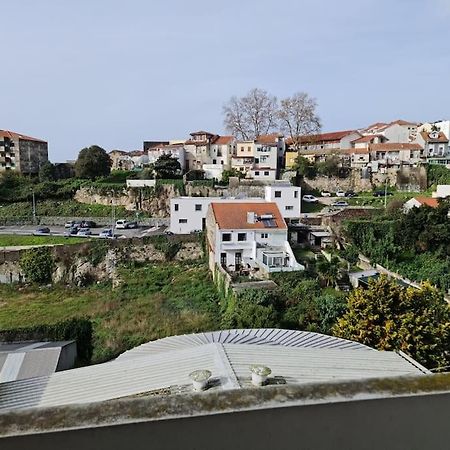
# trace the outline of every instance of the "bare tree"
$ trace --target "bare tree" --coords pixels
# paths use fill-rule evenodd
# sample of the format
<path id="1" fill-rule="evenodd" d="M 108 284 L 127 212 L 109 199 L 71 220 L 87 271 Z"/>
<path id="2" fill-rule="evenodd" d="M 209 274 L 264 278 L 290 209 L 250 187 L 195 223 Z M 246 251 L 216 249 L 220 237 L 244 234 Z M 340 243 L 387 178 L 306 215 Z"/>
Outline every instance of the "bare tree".
<path id="1" fill-rule="evenodd" d="M 232 97 L 227 104 L 223 106 L 225 128 L 236 137 L 243 140 L 250 140 L 255 139 L 262 135 L 267 134 L 275 130 L 277 125 L 277 113 L 278 105 L 277 98 L 271 95 L 265 90 L 254 88 L 245 97 Z"/>
<path id="2" fill-rule="evenodd" d="M 319 133 L 321 128 L 321 122 L 319 117 L 316 112 L 317 104 L 315 99 L 310 97 L 307 93 L 300 92 L 281 100 L 278 115 L 281 131 L 292 140 L 292 145 L 295 150 L 300 150 L 301 136 L 313 135 Z"/>

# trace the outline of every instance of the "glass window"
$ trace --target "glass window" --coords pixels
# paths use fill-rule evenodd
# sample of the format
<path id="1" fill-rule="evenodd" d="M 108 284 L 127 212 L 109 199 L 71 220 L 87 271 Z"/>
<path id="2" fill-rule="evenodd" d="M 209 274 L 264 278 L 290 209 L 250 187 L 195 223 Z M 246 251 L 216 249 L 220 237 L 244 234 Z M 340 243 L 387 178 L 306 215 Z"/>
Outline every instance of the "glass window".
<path id="1" fill-rule="evenodd" d="M 281 198 L 281 191 L 275 191 L 274 195 L 276 199 L 277 198 Z"/>
<path id="2" fill-rule="evenodd" d="M 200 204 L 195 204 L 195 211 L 201 211 L 202 209 L 202 205 Z"/>
<path id="3" fill-rule="evenodd" d="M 183 224 L 187 223 L 187 219 L 179 219 L 179 223 L 182 224 Z"/>
<path id="4" fill-rule="evenodd" d="M 174 210 L 177 211 L 179 210 L 179 204 L 174 204 Z"/>
<path id="5" fill-rule="evenodd" d="M 267 171 L 265 171 L 264 174 L 264 176 L 269 176 L 269 172 Z"/>
<path id="6" fill-rule="evenodd" d="M 293 206 L 287 205 L 289 206 L 285 206 L 285 210 L 293 210 Z"/>
<path id="7" fill-rule="evenodd" d="M 227 242 L 231 241 L 231 233 L 223 233 L 222 236 L 222 240 L 223 242 Z"/>
<path id="8" fill-rule="evenodd" d="M 238 233 L 238 241 L 246 241 L 247 235 L 246 233 Z"/>
<path id="9" fill-rule="evenodd" d="M 259 171 L 255 171 L 255 176 L 259 176 L 260 174 L 260 172 Z"/>
<path id="10" fill-rule="evenodd" d="M 298 198 L 298 191 L 294 191 L 294 198 Z"/>
<path id="11" fill-rule="evenodd" d="M 261 233 L 261 238 L 263 239 L 267 239 L 268 237 L 268 233 Z"/>

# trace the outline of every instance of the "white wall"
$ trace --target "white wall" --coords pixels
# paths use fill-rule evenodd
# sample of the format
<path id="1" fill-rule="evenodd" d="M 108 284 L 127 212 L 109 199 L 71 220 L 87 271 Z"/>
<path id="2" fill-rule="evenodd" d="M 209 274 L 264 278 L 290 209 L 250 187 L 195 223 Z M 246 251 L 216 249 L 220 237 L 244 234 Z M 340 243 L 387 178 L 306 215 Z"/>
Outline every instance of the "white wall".
<path id="1" fill-rule="evenodd" d="M 278 186 L 274 185 L 265 187 L 265 197 L 266 201 L 278 203 L 277 205 L 283 217 L 290 219 L 296 219 L 300 217 L 301 209 L 301 188 L 294 186 Z M 276 195 L 280 195 L 280 197 L 276 197 Z"/>
<path id="2" fill-rule="evenodd" d="M 438 198 L 443 198 L 450 197 L 450 185 L 437 185 L 437 188 L 435 193 L 433 193 L 433 197 Z"/>
<path id="3" fill-rule="evenodd" d="M 145 180 L 139 179 L 127 179 L 126 182 L 127 187 L 155 187 L 156 183 L 156 180 L 152 179 Z"/>

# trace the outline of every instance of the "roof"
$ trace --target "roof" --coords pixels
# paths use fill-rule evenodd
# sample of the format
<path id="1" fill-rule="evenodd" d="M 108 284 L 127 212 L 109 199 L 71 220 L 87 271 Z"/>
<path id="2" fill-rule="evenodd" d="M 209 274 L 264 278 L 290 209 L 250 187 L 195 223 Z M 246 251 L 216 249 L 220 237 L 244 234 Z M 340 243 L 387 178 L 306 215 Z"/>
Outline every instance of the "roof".
<path id="1" fill-rule="evenodd" d="M 278 133 L 271 133 L 273 134 L 262 135 L 258 137 L 255 141 L 256 143 L 263 144 L 271 144 L 276 145 L 278 141 L 279 138 L 283 136 Z"/>
<path id="2" fill-rule="evenodd" d="M 364 147 L 365 148 L 352 148 L 347 150 L 347 153 L 350 154 L 369 154 L 369 152 L 368 148 Z"/>
<path id="3" fill-rule="evenodd" d="M 268 229 L 263 220 L 256 220 L 255 223 L 249 223 L 248 220 L 247 214 L 252 212 L 256 214 L 257 218 L 263 215 L 272 215 L 276 224 L 269 229 L 287 229 L 286 223 L 280 213 L 277 204 L 272 202 L 256 203 L 249 202 L 237 203 L 216 203 L 212 202 L 211 206 L 218 228 L 227 230 L 234 229 Z"/>
<path id="4" fill-rule="evenodd" d="M 190 133 L 191 136 L 200 135 L 204 135 L 215 136 L 214 133 L 212 133 L 205 131 L 202 130 L 198 131 Z"/>
<path id="5" fill-rule="evenodd" d="M 399 119 L 400 120 L 396 120 L 390 123 L 389 125 L 395 125 L 395 124 L 403 126 L 410 125 L 417 126 L 417 123 L 412 122 Z"/>
<path id="6" fill-rule="evenodd" d="M 352 141 L 350 142 L 355 143 L 359 143 L 372 142 L 375 138 L 379 137 L 383 137 L 384 139 L 384 136 L 379 134 L 372 134 L 370 135 L 366 135 Z"/>
<path id="7" fill-rule="evenodd" d="M 433 132 L 429 132 L 423 131 L 420 133 L 425 142 L 434 143 L 445 143 L 449 142 L 449 140 L 446 136 L 441 130 L 437 138 L 431 138 L 430 135 Z"/>
<path id="8" fill-rule="evenodd" d="M 433 208 L 437 208 L 439 205 L 438 199 L 437 198 L 433 198 L 422 196 L 418 196 L 413 198 L 421 204 L 421 205 L 425 205 Z"/>
<path id="9" fill-rule="evenodd" d="M 420 150 L 423 148 L 420 144 L 414 143 L 383 143 L 379 144 L 370 144 L 370 150 L 375 151 L 390 151 L 411 150 Z"/>
<path id="10" fill-rule="evenodd" d="M 343 131 L 332 132 L 313 135 L 303 136 L 299 136 L 299 143 L 302 144 L 314 143 L 323 142 L 337 142 L 348 135 L 359 132 L 356 130 L 345 130 Z M 289 139 L 285 142 L 288 144 L 292 144 L 292 139 Z"/>
<path id="11" fill-rule="evenodd" d="M 5 137 L 9 138 L 13 140 L 20 140 L 18 139 L 25 140 L 39 142 L 43 143 L 47 143 L 46 141 L 32 137 L 21 134 L 7 130 L 0 130 L 0 138 L 4 138 Z"/>
<path id="12" fill-rule="evenodd" d="M 271 379 L 291 385 L 344 380 L 355 380 L 389 376 L 419 375 L 430 373 L 414 361 L 402 354 L 378 351 L 354 342 L 310 332 L 268 329 L 230 330 L 212 333 L 203 333 L 164 339 L 143 345 L 125 353 L 115 360 L 107 363 L 58 372 L 49 376 L 0 384 L 0 411 L 5 410 L 97 402 L 132 396 L 182 394 L 190 394 L 192 390 L 189 374 L 195 370 L 210 370 L 213 376 L 209 391 L 233 390 L 252 387 L 250 368 L 251 364 L 264 364 L 272 370 Z"/>
<path id="13" fill-rule="evenodd" d="M 0 343 L 0 384 L 6 382 L 48 375 L 54 372 L 57 368 L 63 346 L 74 344 L 74 341 L 49 342 L 41 342 L 29 341 L 24 342 Z"/>
<path id="14" fill-rule="evenodd" d="M 233 142 L 234 138 L 234 136 L 219 136 L 214 142 L 214 144 L 221 145 L 227 145 Z"/>

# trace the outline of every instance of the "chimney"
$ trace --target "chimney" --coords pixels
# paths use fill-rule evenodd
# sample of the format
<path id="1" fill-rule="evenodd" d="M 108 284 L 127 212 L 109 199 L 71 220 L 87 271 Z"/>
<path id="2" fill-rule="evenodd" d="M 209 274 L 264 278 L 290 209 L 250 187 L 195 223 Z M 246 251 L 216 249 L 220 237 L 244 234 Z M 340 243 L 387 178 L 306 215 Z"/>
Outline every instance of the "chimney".
<path id="1" fill-rule="evenodd" d="M 268 376 L 271 374 L 271 370 L 269 367 L 257 364 L 250 367 L 252 379 L 252 384 L 256 386 L 263 386 L 267 381 Z"/>
<path id="2" fill-rule="evenodd" d="M 208 381 L 211 376 L 211 371 L 207 370 L 195 370 L 188 375 L 191 380 L 195 391 L 202 391 L 207 389 L 208 385 Z"/>
<path id="3" fill-rule="evenodd" d="M 247 212 L 247 223 L 252 224 L 256 223 L 256 214 L 253 212 Z"/>

